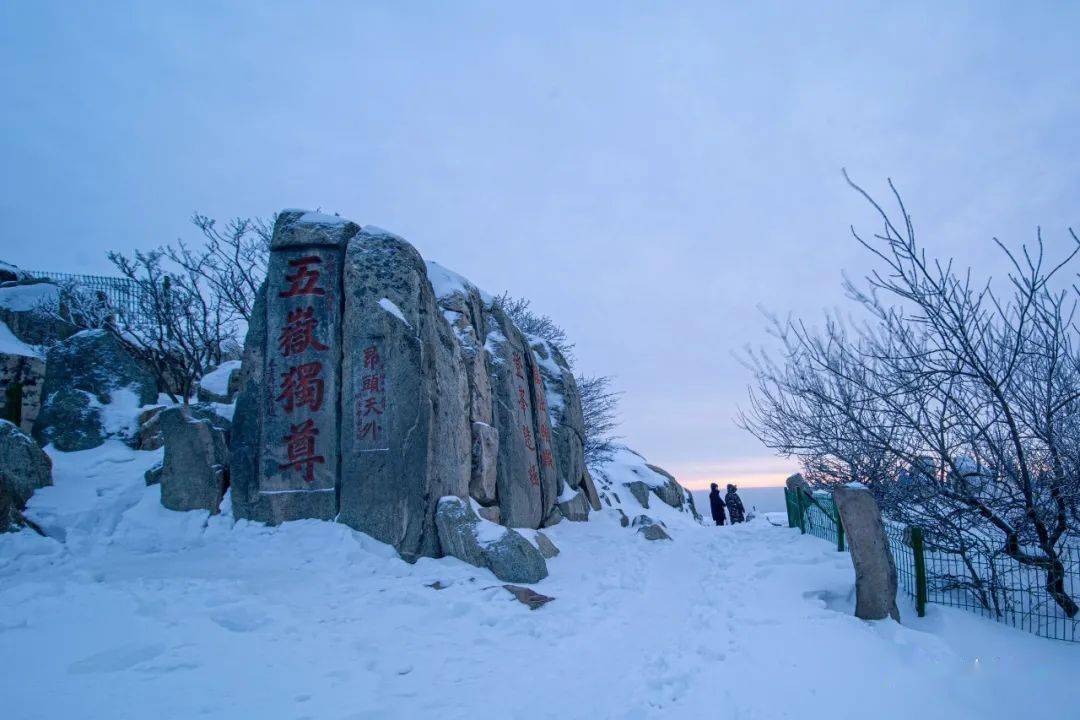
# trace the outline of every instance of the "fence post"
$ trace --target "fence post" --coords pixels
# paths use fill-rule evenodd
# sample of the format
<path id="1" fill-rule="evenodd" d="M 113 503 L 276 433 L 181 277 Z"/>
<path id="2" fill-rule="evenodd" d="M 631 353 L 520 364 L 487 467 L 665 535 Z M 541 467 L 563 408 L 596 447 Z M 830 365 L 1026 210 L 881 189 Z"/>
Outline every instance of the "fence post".
<path id="1" fill-rule="evenodd" d="M 911 545 L 914 561 L 916 610 L 919 617 L 924 617 L 927 600 L 927 583 L 925 559 L 925 549 L 923 531 L 919 526 L 910 526 Z"/>
<path id="2" fill-rule="evenodd" d="M 805 493 L 800 489 L 796 489 L 795 491 L 797 502 L 799 527 L 802 534 L 806 534 L 806 513 L 807 505 L 804 497 Z"/>
<path id="3" fill-rule="evenodd" d="M 838 552 L 843 552 L 845 549 L 845 534 L 843 525 L 838 508 L 835 508 L 835 502 L 834 504 L 834 508 L 836 512 L 835 521 L 837 529 L 837 548 Z"/>

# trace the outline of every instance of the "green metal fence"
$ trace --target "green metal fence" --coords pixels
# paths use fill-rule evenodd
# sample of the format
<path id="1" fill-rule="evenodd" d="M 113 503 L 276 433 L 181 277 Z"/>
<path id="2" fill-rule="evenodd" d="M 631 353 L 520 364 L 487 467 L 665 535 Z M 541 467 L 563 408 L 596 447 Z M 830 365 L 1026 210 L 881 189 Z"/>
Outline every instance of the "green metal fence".
<path id="1" fill-rule="evenodd" d="M 1045 572 L 1039 568 L 1021 564 L 1001 552 L 995 555 L 977 548 L 967 548 L 962 552 L 947 550 L 920 527 L 885 521 L 886 534 L 897 571 L 899 589 L 913 600 L 918 615 L 923 617 L 927 603 L 957 607 L 1047 638 L 1080 642 L 1080 615 L 1070 619 L 1047 590 Z M 844 547 L 843 525 L 830 496 L 823 492 L 810 493 L 785 489 L 789 526 L 832 542 L 842 551 Z M 1065 570 L 1064 590 L 1072 599 L 1080 599 L 1080 548 L 1065 545 L 1059 551 Z"/>

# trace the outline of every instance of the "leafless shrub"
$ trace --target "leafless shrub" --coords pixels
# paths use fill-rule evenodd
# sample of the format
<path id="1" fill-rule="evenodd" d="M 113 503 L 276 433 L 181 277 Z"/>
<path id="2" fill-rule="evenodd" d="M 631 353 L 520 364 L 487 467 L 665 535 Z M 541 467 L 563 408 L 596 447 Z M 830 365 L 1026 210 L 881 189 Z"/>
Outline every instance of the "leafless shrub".
<path id="1" fill-rule="evenodd" d="M 927 257 L 900 196 L 891 184 L 898 220 L 849 180 L 877 212 L 884 229 L 870 238 L 851 232 L 880 265 L 861 283 L 845 280 L 847 294 L 867 316 L 857 323 L 830 316 L 820 331 L 793 319 L 771 321 L 782 351 L 776 360 L 761 352 L 748 352 L 746 360 L 756 376 L 748 408 L 739 421 L 769 447 L 798 458 L 817 483 L 860 481 L 869 484 L 893 516 L 927 526 L 939 543 L 970 559 L 974 551 L 1001 554 L 1044 573 L 1046 591 L 1069 618 L 1080 610 L 1065 586 L 1061 549 L 1080 529 L 1076 523 L 1080 498 L 1080 354 L 1076 351 L 1075 296 L 1051 284 L 1080 250 L 1080 239 L 1059 263 L 1046 260 L 1041 231 L 1034 246 L 1012 250 L 994 239 L 1012 267 L 1006 283 L 977 282 L 971 271 Z"/>

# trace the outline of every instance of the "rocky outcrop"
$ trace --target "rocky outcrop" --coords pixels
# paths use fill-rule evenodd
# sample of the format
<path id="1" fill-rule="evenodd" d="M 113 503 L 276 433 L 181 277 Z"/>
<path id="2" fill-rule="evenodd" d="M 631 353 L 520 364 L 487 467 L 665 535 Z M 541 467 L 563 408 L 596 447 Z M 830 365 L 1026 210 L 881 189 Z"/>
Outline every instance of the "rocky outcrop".
<path id="1" fill-rule="evenodd" d="M 559 548 L 542 532 L 536 530 L 534 539 L 537 547 L 545 559 L 550 559 L 560 554 Z"/>
<path id="2" fill-rule="evenodd" d="M 583 490 L 574 490 L 568 489 L 564 496 L 566 498 L 560 500 L 557 506 L 562 516 L 567 520 L 577 522 L 587 521 L 589 517 L 590 504 Z"/>
<path id="3" fill-rule="evenodd" d="M 649 504 L 650 486 L 644 482 L 639 480 L 634 480 L 623 484 L 642 507 L 649 509 Z"/>
<path id="4" fill-rule="evenodd" d="M 471 425 L 468 421 L 468 384 L 462 368 L 462 356 L 452 331 L 439 311 L 424 263 L 417 251 L 402 239 L 384 231 L 365 229 L 350 241 L 346 255 L 343 347 L 351 349 L 342 358 L 343 397 L 351 399 L 342 409 L 341 521 L 397 548 L 404 559 L 437 555 L 439 547 L 431 499 L 446 496 L 467 497 L 471 473 Z"/>
<path id="5" fill-rule="evenodd" d="M 471 473 L 469 488 L 470 496 L 483 506 L 491 506 L 497 504 L 497 469 L 499 438 L 497 429 L 486 423 L 475 420 L 472 424 L 472 438 Z"/>
<path id="6" fill-rule="evenodd" d="M 443 498 L 438 502 L 436 518 L 439 539 L 444 553 L 473 565 L 490 569 L 498 578 L 507 582 L 537 582 L 547 576 L 546 564 L 541 551 L 513 529 L 488 523 L 477 516 L 466 500 L 452 496 Z"/>
<path id="7" fill-rule="evenodd" d="M 78 330 L 74 325 L 60 319 L 62 291 L 56 283 L 24 277 L 16 281 L 3 283 L 0 287 L 0 320 L 19 341 L 34 346 L 43 345 L 67 338 Z"/>
<path id="8" fill-rule="evenodd" d="M 52 485 L 51 472 L 52 464 L 50 459 L 31 438 L 12 423 L 0 419 L 0 532 L 22 524 L 20 513 L 36 489 Z"/>
<path id="9" fill-rule="evenodd" d="M 196 417 L 187 407 L 170 407 L 159 414 L 164 444 L 164 460 L 156 479 L 161 484 L 161 503 L 168 509 L 178 511 L 203 510 L 216 514 L 228 483 L 228 456 L 224 431 L 219 427 L 215 427 L 209 419 Z"/>
<path id="10" fill-rule="evenodd" d="M 861 484 L 839 485 L 832 489 L 832 496 L 842 521 L 856 575 L 856 616 L 862 619 L 875 620 L 891 617 L 899 622 L 899 612 L 896 604 L 897 576 L 879 507 L 868 489 Z"/>
<path id="11" fill-rule="evenodd" d="M 652 492 L 665 503 L 670 506 L 677 509 L 682 509 L 686 501 L 686 492 L 673 476 L 661 467 L 650 464 L 645 465 L 667 481 L 661 485 L 655 485 L 651 487 Z"/>
<path id="12" fill-rule="evenodd" d="M 28 432 L 32 431 L 33 424 L 39 412 L 41 403 L 41 391 L 45 374 L 45 361 L 38 349 L 18 340 L 4 324 L 0 321 L 0 419 L 8 420 Z"/>
<path id="13" fill-rule="evenodd" d="M 557 504 L 563 487 L 578 516 L 589 513 L 590 495 L 586 485 L 580 438 L 580 401 L 565 359 L 543 344 L 533 346 L 492 298 L 444 268 L 424 261 L 409 243 L 388 232 L 313 213 L 281 212 L 274 231 L 267 285 L 259 292 L 248 332 L 240 374 L 230 459 L 234 515 L 271 523 L 306 517 L 336 519 L 394 546 L 406 560 L 447 553 L 436 523 L 437 497 L 474 498 L 484 515 L 509 527 L 540 528 L 564 518 Z M 489 564 L 524 553 L 513 533 L 486 550 Z"/>
<path id="14" fill-rule="evenodd" d="M 113 336 L 101 330 L 86 330 L 52 346 L 47 353 L 46 371 L 42 394 L 45 400 L 33 427 L 34 437 L 42 444 L 52 443 L 57 449 L 64 451 L 82 450 L 98 446 L 109 436 L 120 435 L 125 441 L 136 442 L 135 414 L 138 408 L 157 401 L 157 387 L 154 375 L 134 359 Z M 105 406 L 117 403 L 116 411 L 109 415 Z M 117 413 L 124 415 L 118 422 Z"/>
<path id="15" fill-rule="evenodd" d="M 581 401 L 575 378 L 567 360 L 559 349 L 550 343 L 533 337 L 531 347 L 542 379 L 547 400 L 548 420 L 551 430 L 551 444 L 558 483 L 557 491 L 562 494 L 565 485 L 577 489 L 586 470 L 584 463 L 584 423 L 581 406 Z"/>

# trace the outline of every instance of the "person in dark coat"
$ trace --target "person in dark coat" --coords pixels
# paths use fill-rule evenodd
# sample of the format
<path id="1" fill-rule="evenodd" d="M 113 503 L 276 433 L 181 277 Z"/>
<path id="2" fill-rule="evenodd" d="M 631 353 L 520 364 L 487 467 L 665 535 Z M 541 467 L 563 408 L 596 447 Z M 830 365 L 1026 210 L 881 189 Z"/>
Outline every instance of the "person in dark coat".
<path id="1" fill-rule="evenodd" d="M 733 484 L 728 484 L 725 500 L 732 524 L 743 522 L 745 518 L 745 512 L 743 504 L 737 493 L 737 487 Z"/>
<path id="2" fill-rule="evenodd" d="M 709 495 L 711 515 L 716 525 L 720 526 L 724 525 L 725 519 L 725 503 L 721 497 L 717 484 L 713 483 L 711 486 L 711 490 Z"/>

